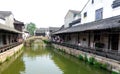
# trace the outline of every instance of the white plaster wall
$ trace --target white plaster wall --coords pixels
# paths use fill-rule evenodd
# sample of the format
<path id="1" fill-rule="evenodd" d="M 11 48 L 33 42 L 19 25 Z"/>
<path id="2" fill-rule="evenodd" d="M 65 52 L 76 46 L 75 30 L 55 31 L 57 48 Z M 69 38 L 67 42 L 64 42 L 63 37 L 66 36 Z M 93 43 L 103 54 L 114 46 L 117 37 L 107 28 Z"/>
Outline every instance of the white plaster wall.
<path id="1" fill-rule="evenodd" d="M 5 20 L 1 19 L 0 18 L 0 23 L 3 24 L 5 24 Z"/>
<path id="2" fill-rule="evenodd" d="M 65 29 L 67 27 L 69 27 L 69 23 L 73 22 L 72 21 L 77 19 L 80 18 L 80 14 L 78 15 L 75 16 L 77 17 L 74 17 L 74 13 L 70 12 L 68 12 L 65 17 L 64 22 L 65 26 L 64 24 Z"/>
<path id="3" fill-rule="evenodd" d="M 6 19 L 5 24 L 9 27 L 14 28 L 13 22 L 14 24 L 14 19 L 13 15 L 11 15 L 5 18 L 5 21 Z"/>
<path id="4" fill-rule="evenodd" d="M 69 27 L 69 23 L 73 21 L 75 19 L 73 18 L 74 14 L 72 12 L 68 12 L 64 20 L 65 24 L 64 27 Z"/>
<path id="5" fill-rule="evenodd" d="M 25 40 L 29 37 L 29 33 L 23 32 L 22 34 L 22 38 Z"/>
<path id="6" fill-rule="evenodd" d="M 120 15 L 120 6 L 118 7 L 113 9 L 112 11 L 112 15 L 115 16 Z"/>
<path id="7" fill-rule="evenodd" d="M 94 0 L 94 4 L 91 3 L 92 0 L 90 0 L 86 7 L 85 7 L 81 13 L 81 17 L 82 19 L 81 23 L 84 24 L 82 23 L 86 23 L 90 22 L 95 21 L 95 11 L 98 9 L 103 8 L 103 19 L 107 18 L 118 15 L 120 14 L 119 11 L 120 13 L 120 7 L 114 9 L 112 8 L 112 4 L 114 0 Z M 84 13 L 87 12 L 87 16 L 88 17 L 84 18 Z"/>

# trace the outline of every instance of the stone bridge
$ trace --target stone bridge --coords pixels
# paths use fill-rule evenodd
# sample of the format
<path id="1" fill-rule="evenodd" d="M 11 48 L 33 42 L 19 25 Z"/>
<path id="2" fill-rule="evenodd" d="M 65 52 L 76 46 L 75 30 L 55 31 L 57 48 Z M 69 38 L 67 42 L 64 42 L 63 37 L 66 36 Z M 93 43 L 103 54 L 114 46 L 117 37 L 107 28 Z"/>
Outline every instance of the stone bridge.
<path id="1" fill-rule="evenodd" d="M 31 36 L 33 37 L 29 37 L 26 41 L 25 39 L 24 45 L 27 46 L 31 46 L 32 43 L 36 40 L 47 40 L 48 38 L 47 37 L 39 36 Z"/>

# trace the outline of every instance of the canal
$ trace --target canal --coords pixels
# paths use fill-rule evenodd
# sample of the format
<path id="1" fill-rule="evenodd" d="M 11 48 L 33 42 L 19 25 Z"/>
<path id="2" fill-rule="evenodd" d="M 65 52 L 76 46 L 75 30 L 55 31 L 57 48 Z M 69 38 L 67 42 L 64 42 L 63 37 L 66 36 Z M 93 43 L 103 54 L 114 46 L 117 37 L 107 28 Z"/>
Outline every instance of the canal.
<path id="1" fill-rule="evenodd" d="M 25 50 L 21 53 L 19 53 L 13 57 L 8 61 L 4 63 L 1 65 L 0 66 L 0 74 L 110 74 L 110 73 L 104 70 L 96 68 L 96 67 L 90 65 L 85 63 L 86 62 L 81 61 L 74 57 L 66 54 L 63 52 L 61 52 L 57 50 L 53 49 L 49 47 L 45 47 L 45 46 L 41 41 L 37 40 L 32 46 L 33 47 L 25 47 Z"/>

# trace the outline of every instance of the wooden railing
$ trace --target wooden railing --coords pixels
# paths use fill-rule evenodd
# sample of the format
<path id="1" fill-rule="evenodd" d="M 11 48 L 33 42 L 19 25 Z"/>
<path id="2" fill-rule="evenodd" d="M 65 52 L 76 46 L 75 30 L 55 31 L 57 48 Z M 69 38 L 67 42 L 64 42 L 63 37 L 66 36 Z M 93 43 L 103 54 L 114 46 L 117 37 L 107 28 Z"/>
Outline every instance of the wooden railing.
<path id="1" fill-rule="evenodd" d="M 120 52 L 106 49 L 98 48 L 85 47 L 71 44 L 66 43 L 62 43 L 56 42 L 51 41 L 51 43 L 52 43 L 64 46 L 78 50 L 80 50 L 84 52 L 95 54 L 101 56 L 112 59 L 119 61 L 120 61 Z"/>
<path id="2" fill-rule="evenodd" d="M 5 45 L 1 47 L 0 48 L 0 53 L 1 53 L 12 48 L 21 44 L 23 42 L 17 42 L 7 45 Z"/>

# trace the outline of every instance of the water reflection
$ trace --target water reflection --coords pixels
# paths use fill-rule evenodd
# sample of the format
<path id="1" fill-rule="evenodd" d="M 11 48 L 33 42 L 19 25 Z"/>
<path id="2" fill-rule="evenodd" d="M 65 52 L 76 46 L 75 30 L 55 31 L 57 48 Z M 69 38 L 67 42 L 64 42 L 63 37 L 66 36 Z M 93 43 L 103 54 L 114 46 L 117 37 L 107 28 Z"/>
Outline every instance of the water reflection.
<path id="1" fill-rule="evenodd" d="M 95 67 L 91 67 L 93 66 L 87 64 L 87 63 L 80 61 L 76 58 L 67 54 L 65 54 L 62 52 L 60 52 L 56 50 L 55 49 L 53 54 L 52 61 L 53 59 L 55 63 L 64 73 L 65 74 L 89 74 L 87 73 L 92 74 L 111 74 L 103 70 L 97 69 Z M 56 57 L 57 55 L 57 59 Z"/>
<path id="2" fill-rule="evenodd" d="M 14 55 L 16 56 L 14 57 L 13 57 L 7 62 L 6 62 L 0 66 L 0 74 L 20 74 L 25 71 L 25 65 L 22 58 L 22 53 L 19 53 L 19 55 Z M 17 58 L 15 57 L 17 56 Z"/>
<path id="3" fill-rule="evenodd" d="M 111 74 L 107 72 L 106 71 L 94 68 L 94 67 L 84 63 L 84 62 L 79 61 L 79 60 L 72 56 L 65 54 L 54 49 L 52 49 L 49 47 L 43 47 L 45 46 L 42 41 L 37 40 L 39 41 L 35 41 L 35 43 L 31 46 L 33 47 L 26 47 L 23 54 L 21 54 L 18 58 L 11 62 L 12 63 L 8 65 L 10 66 L 8 66 L 7 62 L 6 65 L 7 66 L 9 67 L 7 67 L 3 70 L 5 71 L 1 70 L 3 68 L 2 66 L 0 70 L 0 74 L 89 74 L 87 73 L 92 74 Z"/>

